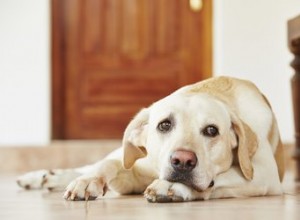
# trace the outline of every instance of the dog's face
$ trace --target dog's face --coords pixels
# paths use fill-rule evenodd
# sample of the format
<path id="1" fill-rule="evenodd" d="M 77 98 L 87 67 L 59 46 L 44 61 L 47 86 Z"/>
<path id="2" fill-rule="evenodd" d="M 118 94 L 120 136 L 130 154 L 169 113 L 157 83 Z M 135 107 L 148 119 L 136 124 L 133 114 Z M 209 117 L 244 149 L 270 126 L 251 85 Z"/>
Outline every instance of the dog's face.
<path id="1" fill-rule="evenodd" d="M 124 136 L 123 144 L 125 148 L 124 157 L 124 164 L 125 168 L 131 167 L 136 159 L 146 156 L 148 157 L 157 171 L 160 179 L 164 179 L 173 182 L 179 182 L 189 186 L 198 191 L 204 191 L 209 187 L 213 186 L 215 177 L 219 174 L 229 169 L 232 163 L 233 157 L 233 149 L 238 146 L 238 138 L 243 130 L 242 125 L 234 120 L 229 110 L 223 102 L 204 94 L 176 94 L 165 98 L 155 103 L 147 109 L 142 110 L 126 129 Z"/>
<path id="2" fill-rule="evenodd" d="M 146 146 L 149 156 L 156 160 L 155 164 L 157 164 L 160 178 L 173 182 L 181 182 L 194 188 L 201 191 L 205 190 L 211 183 L 217 174 L 229 168 L 232 161 L 232 147 L 236 146 L 236 138 L 231 127 L 230 116 L 222 104 L 211 98 L 204 96 L 186 96 L 178 95 L 161 101 L 154 104 L 150 110 L 148 129 L 147 142 Z"/>

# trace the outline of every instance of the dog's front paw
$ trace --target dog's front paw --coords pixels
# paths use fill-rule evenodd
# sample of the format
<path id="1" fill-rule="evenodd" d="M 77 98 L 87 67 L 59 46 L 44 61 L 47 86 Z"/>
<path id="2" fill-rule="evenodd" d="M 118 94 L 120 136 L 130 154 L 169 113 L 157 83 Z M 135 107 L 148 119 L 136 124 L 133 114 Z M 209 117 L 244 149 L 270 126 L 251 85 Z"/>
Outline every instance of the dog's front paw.
<path id="1" fill-rule="evenodd" d="M 94 200 L 100 195 L 104 196 L 108 189 L 107 184 L 104 178 L 102 177 L 90 177 L 82 176 L 71 182 L 67 187 L 65 193 L 63 197 L 67 200 L 75 201 L 86 200 Z"/>
<path id="2" fill-rule="evenodd" d="M 169 202 L 181 202 L 195 200 L 199 198 L 200 194 L 187 186 L 183 184 L 179 183 L 174 183 L 164 180 L 158 179 L 148 186 L 144 193 L 145 198 L 150 202 L 164 203 Z"/>
<path id="3" fill-rule="evenodd" d="M 152 184 L 148 186 L 144 193 L 145 198 L 150 202 L 156 202 L 160 203 L 171 202 L 183 202 L 184 200 L 182 196 L 181 195 L 177 195 L 173 189 L 172 188 L 173 184 L 167 181 L 163 180 L 155 180 Z"/>

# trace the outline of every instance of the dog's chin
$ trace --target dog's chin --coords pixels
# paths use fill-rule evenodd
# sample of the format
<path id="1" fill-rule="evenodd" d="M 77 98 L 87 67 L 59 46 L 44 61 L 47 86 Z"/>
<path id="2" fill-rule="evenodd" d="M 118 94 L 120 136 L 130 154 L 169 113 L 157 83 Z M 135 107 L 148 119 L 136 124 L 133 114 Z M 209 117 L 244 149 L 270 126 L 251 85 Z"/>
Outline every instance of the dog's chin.
<path id="1" fill-rule="evenodd" d="M 198 192 L 203 192 L 213 187 L 214 185 L 214 180 L 212 180 L 206 184 L 197 184 L 193 176 L 194 175 L 179 175 L 174 173 L 170 173 L 172 174 L 170 175 L 165 178 L 164 179 L 170 182 L 176 183 L 180 183 L 185 185 Z"/>
<path id="2" fill-rule="evenodd" d="M 175 181 L 171 179 L 166 179 L 167 181 L 175 183 L 179 183 L 183 184 L 192 189 L 195 191 L 200 192 L 198 193 L 204 192 L 209 189 L 213 187 L 207 186 L 208 187 L 199 186 L 193 183 L 190 183 L 182 181 Z"/>

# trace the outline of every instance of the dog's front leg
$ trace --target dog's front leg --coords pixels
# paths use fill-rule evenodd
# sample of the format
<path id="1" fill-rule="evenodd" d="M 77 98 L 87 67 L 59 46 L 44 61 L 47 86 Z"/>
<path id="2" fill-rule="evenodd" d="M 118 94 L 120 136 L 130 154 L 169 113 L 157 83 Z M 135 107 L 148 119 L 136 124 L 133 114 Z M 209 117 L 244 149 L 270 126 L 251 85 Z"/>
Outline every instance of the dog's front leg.
<path id="1" fill-rule="evenodd" d="M 108 186 L 109 182 L 116 178 L 119 172 L 122 167 L 120 160 L 112 159 L 105 159 L 94 165 L 93 169 L 83 175 L 79 177 L 74 180 L 68 185 L 64 194 L 64 198 L 67 200 L 91 200 L 96 199 L 100 195 L 104 196 L 107 190 L 108 190 Z"/>
<path id="2" fill-rule="evenodd" d="M 105 159 L 94 166 L 94 170 L 91 172 L 81 176 L 76 179 L 69 184 L 63 197 L 68 200 L 92 200 L 100 196 L 104 196 L 107 190 L 110 189 L 120 194 L 135 194 L 144 192 L 146 188 L 153 180 L 156 176 L 155 172 L 147 167 L 142 163 L 137 162 L 131 169 L 124 169 L 123 165 L 121 160 L 117 159 Z"/>

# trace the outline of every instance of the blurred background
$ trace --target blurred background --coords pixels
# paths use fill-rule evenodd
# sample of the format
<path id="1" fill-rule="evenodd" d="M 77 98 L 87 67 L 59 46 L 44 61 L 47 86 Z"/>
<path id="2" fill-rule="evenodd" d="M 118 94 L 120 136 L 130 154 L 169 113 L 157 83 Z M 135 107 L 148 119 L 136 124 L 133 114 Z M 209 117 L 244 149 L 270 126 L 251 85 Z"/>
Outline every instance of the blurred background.
<path id="1" fill-rule="evenodd" d="M 300 0 L 267 0 L 261 1 L 243 0 L 107 0 L 0 0 L 0 148 L 49 146 L 55 140 L 89 140 L 114 139 L 119 140 L 126 125 L 138 110 L 165 96 L 181 86 L 213 76 L 226 75 L 252 80 L 264 92 L 271 102 L 278 121 L 284 143 L 294 143 L 294 129 L 290 82 L 293 72 L 290 66 L 293 56 L 288 50 L 287 41 L 287 21 L 300 13 Z"/>

